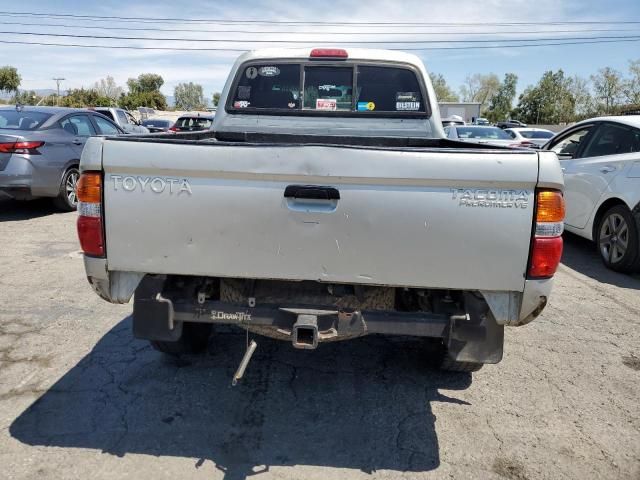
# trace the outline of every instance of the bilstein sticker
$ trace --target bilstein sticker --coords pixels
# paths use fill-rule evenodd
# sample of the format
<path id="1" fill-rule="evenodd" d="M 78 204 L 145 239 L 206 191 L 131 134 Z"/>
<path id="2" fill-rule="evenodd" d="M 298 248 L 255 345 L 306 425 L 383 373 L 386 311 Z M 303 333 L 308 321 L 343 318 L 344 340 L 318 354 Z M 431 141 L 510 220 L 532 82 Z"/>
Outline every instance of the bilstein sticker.
<path id="1" fill-rule="evenodd" d="M 398 102 L 400 101 L 396 102 L 396 110 L 401 111 L 416 111 L 420 109 L 420 102 Z"/>

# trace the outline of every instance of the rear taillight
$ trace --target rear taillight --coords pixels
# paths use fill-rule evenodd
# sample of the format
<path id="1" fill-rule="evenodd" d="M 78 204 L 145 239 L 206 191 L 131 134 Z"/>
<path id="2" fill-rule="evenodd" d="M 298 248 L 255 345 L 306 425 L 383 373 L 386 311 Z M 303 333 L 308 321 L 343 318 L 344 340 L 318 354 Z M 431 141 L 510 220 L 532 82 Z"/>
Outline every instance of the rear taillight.
<path id="1" fill-rule="evenodd" d="M 565 204 L 562 192 L 555 190 L 537 190 L 536 195 L 536 222 L 527 278 L 532 279 L 542 279 L 552 277 L 556 271 L 562 255 L 563 245 L 562 235 L 564 226 Z"/>
<path id="2" fill-rule="evenodd" d="M 174 125 L 168 129 L 168 131 L 175 132 L 179 131 L 178 130 L 178 127 L 175 125 Z"/>
<path id="3" fill-rule="evenodd" d="M 102 177 L 101 172 L 93 171 L 82 172 L 77 185 L 78 209 L 79 216 L 77 222 L 77 228 L 80 244 L 82 249 L 85 254 L 94 256 L 103 257 L 105 252 L 104 247 L 103 220 L 101 210 L 102 188 Z"/>
<path id="4" fill-rule="evenodd" d="M 37 149 L 45 144 L 45 142 L 39 141 L 22 141 L 20 142 L 6 142 L 0 143 L 0 153 L 10 153 L 29 154 L 38 153 Z"/>

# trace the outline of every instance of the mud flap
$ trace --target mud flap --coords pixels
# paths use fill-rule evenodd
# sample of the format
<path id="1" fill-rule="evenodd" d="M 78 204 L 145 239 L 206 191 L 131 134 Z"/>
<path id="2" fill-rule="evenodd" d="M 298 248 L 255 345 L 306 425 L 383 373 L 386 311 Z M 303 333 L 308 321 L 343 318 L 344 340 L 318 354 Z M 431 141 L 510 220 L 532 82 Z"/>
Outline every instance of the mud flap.
<path id="1" fill-rule="evenodd" d="M 456 361 L 463 362 L 486 363 L 497 363 L 501 361 L 503 355 L 504 333 L 504 326 L 497 324 L 489 308 L 484 300 L 471 293 L 465 293 L 465 308 L 469 317 L 465 319 L 451 319 L 450 328 L 446 342 L 450 358 Z"/>
<path id="2" fill-rule="evenodd" d="M 157 341 L 178 341 L 182 335 L 182 322 L 175 322 L 173 305 L 170 300 L 162 298 L 160 294 L 165 280 L 165 276 L 154 276 L 146 275 L 135 292 L 133 314 L 133 333 L 136 338 Z"/>

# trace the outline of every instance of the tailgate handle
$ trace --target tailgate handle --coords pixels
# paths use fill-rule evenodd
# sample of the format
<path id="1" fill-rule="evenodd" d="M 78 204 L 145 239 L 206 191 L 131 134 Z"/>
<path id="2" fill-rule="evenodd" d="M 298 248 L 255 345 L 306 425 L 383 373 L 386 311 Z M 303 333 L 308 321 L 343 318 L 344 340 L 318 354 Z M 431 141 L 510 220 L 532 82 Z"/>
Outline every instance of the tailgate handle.
<path id="1" fill-rule="evenodd" d="M 303 199 L 332 200 L 340 200 L 340 194 L 339 190 L 333 187 L 310 185 L 290 185 L 285 188 L 284 195 L 285 198 Z"/>

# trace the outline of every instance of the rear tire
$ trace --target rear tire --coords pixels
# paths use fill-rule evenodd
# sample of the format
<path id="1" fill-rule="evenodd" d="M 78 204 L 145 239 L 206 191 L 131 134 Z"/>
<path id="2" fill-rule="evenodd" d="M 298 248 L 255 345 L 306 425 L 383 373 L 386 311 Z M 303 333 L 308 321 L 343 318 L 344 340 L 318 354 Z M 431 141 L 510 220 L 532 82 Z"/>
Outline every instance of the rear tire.
<path id="1" fill-rule="evenodd" d="M 630 273 L 640 270 L 640 211 L 632 212 L 624 205 L 616 205 L 608 210 L 602 215 L 595 232 L 596 242 L 601 259 L 607 268 L 623 273 Z"/>
<path id="2" fill-rule="evenodd" d="M 59 194 L 53 201 L 54 205 L 59 209 L 63 211 L 75 211 L 77 208 L 77 193 L 76 195 L 77 184 L 80 173 L 77 167 L 71 167 L 64 173 L 59 189 Z"/>
<path id="3" fill-rule="evenodd" d="M 175 341 L 150 341 L 151 346 L 156 350 L 169 355 L 194 354 L 201 353 L 206 349 L 213 325 L 204 323 L 192 323 L 184 322 L 181 337 Z"/>

